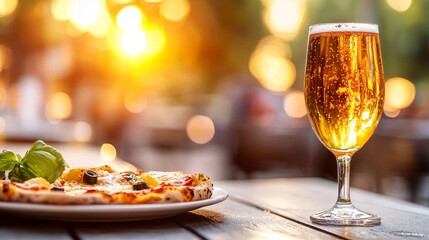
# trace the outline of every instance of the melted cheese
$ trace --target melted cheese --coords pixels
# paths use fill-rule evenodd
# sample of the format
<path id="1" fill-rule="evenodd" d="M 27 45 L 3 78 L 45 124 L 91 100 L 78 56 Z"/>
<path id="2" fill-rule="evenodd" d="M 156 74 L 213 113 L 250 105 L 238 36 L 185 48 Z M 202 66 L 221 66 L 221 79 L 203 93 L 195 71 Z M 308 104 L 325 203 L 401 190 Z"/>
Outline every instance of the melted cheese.
<path id="1" fill-rule="evenodd" d="M 103 170 L 99 170 L 95 172 L 98 174 L 98 179 L 96 184 L 92 185 L 83 183 L 82 181 L 68 181 L 66 180 L 62 186 L 67 193 L 74 195 L 79 195 L 84 194 L 89 191 L 95 191 L 104 192 L 110 194 L 121 192 L 134 192 L 132 185 L 134 181 L 129 181 L 125 180 L 121 173 L 113 172 L 113 173 Z M 175 186 L 182 185 L 187 181 L 184 174 L 180 172 L 163 172 L 151 171 L 153 172 L 142 173 L 138 181 L 144 181 L 147 179 L 152 179 L 148 182 L 149 187 L 156 187 L 162 184 L 171 185 Z M 151 176 L 148 178 L 147 176 Z"/>
<path id="2" fill-rule="evenodd" d="M 167 184 L 176 185 L 174 186 L 186 184 L 185 183 L 186 181 L 185 176 L 186 175 L 181 172 L 168 172 L 156 171 L 152 171 L 147 173 L 148 174 L 153 177 L 153 178 L 159 182 L 163 182 Z"/>
<path id="3" fill-rule="evenodd" d="M 65 191 L 69 193 L 78 195 L 86 193 L 88 190 L 92 190 L 104 192 L 110 194 L 120 192 L 129 192 L 133 191 L 132 184 L 125 180 L 120 173 L 110 173 L 104 170 L 100 170 L 96 172 L 99 176 L 96 184 L 92 185 L 86 184 L 81 182 L 73 181 L 66 181 L 63 187 Z"/>
<path id="4" fill-rule="evenodd" d="M 23 185 L 27 186 L 29 188 L 38 186 L 41 187 L 48 189 L 50 189 L 51 186 L 49 182 L 45 179 L 40 177 L 36 177 L 28 180 L 23 183 Z"/>

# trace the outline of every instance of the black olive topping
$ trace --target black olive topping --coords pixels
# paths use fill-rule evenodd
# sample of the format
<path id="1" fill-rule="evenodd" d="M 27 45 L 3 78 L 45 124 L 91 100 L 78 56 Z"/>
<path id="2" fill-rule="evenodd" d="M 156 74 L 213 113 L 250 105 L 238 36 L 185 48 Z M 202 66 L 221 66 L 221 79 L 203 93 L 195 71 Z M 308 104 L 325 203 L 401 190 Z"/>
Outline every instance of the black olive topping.
<path id="1" fill-rule="evenodd" d="M 136 181 L 138 179 L 135 174 L 128 172 L 123 173 L 122 175 L 127 181 L 132 180 Z"/>
<path id="2" fill-rule="evenodd" d="M 147 183 L 142 181 L 143 182 L 137 182 L 133 184 L 133 190 L 140 190 L 147 189 L 149 188 Z"/>
<path id="3" fill-rule="evenodd" d="M 91 170 L 85 170 L 84 173 L 83 179 L 84 183 L 92 185 L 96 184 L 97 182 L 98 174 Z"/>
<path id="4" fill-rule="evenodd" d="M 8 192 L 10 188 L 9 187 L 9 182 L 5 181 L 7 182 L 4 182 L 3 187 L 3 193 L 7 193 Z"/>
<path id="5" fill-rule="evenodd" d="M 59 187 L 55 186 L 53 187 L 49 190 L 54 191 L 64 192 L 64 188 Z"/>

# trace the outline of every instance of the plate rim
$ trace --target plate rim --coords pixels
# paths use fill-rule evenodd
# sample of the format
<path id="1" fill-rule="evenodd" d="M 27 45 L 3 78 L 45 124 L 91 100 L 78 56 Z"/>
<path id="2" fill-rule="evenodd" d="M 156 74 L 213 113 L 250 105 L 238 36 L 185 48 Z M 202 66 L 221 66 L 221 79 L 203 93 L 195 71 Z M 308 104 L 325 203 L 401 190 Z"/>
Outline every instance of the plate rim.
<path id="1" fill-rule="evenodd" d="M 213 194 L 210 198 L 202 200 L 188 202 L 166 203 L 140 204 L 114 204 L 92 205 L 56 205 L 33 203 L 28 203 L 6 202 L 0 201 L 0 212 L 2 212 L 17 216 L 53 220 L 76 221 L 114 221 L 119 221 L 140 220 L 167 217 L 181 214 L 189 211 L 219 203 L 227 199 L 230 193 L 218 187 L 213 187 Z M 116 214 L 115 213 L 123 215 L 115 216 L 111 219 L 105 218 L 108 213 Z M 55 213 L 61 213 L 60 216 L 54 216 Z"/>

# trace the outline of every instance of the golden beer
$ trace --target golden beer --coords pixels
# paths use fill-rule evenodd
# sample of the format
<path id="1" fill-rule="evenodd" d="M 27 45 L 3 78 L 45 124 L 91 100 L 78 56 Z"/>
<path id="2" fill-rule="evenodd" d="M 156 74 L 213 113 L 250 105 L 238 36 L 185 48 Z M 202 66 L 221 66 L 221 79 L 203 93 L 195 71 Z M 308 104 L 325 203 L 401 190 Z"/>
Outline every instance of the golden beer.
<path id="1" fill-rule="evenodd" d="M 353 225 L 363 226 L 378 225 L 381 221 L 380 216 L 362 211 L 353 205 L 350 198 L 350 168 L 352 155 L 365 144 L 374 132 L 381 117 L 384 100 L 384 79 L 378 28 L 376 24 L 356 23 L 332 23 L 330 24 L 318 24 L 310 26 L 309 31 L 308 48 L 305 77 L 305 98 L 308 115 L 314 131 L 324 145 L 336 156 L 338 177 L 338 193 L 337 200 L 332 208 L 310 216 L 312 222 L 321 224 L 346 226 Z"/>
<path id="2" fill-rule="evenodd" d="M 369 139 L 375 130 L 382 114 L 384 99 L 384 83 L 379 34 L 374 32 L 358 31 L 334 31 L 326 32 L 310 33 L 309 38 L 305 77 L 305 92 L 307 109 L 310 121 L 314 130 L 323 144 L 336 155 L 347 153 L 351 155 L 363 146 Z"/>

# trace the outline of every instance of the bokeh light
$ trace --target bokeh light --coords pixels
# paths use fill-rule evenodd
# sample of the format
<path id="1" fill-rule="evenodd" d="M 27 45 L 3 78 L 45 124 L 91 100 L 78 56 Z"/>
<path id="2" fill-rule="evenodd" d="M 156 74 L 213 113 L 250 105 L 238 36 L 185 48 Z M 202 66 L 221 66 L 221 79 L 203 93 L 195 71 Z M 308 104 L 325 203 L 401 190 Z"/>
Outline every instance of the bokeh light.
<path id="1" fill-rule="evenodd" d="M 62 21 L 70 20 L 71 25 L 67 25 L 67 33 L 74 38 L 84 32 L 88 32 L 98 38 L 106 36 L 112 25 L 112 21 L 104 0 L 95 0 L 91 1 L 77 0 L 54 0 L 51 4 L 51 12 L 55 19 Z"/>
<path id="2" fill-rule="evenodd" d="M 411 105 L 414 100 L 416 91 L 415 92 L 415 87 L 413 83 L 405 78 L 396 77 L 390 79 L 385 82 L 385 103 L 384 108 L 388 111 L 399 109 L 403 109 Z"/>
<path id="3" fill-rule="evenodd" d="M 72 110 L 72 102 L 70 96 L 63 92 L 56 92 L 48 99 L 45 110 L 46 114 L 47 117 L 50 121 L 55 122 L 65 119 L 71 116 Z"/>
<path id="4" fill-rule="evenodd" d="M 401 12 L 406 12 L 404 11 L 408 10 L 412 3 L 412 0 L 386 0 L 387 4 L 393 9 L 396 11 Z"/>
<path id="5" fill-rule="evenodd" d="M 102 0 L 94 0 L 90 1 L 84 0 L 70 0 L 68 7 L 68 13 L 69 19 L 77 29 L 83 32 L 86 31 L 96 24 L 103 10 L 104 1 L 103 3 Z"/>
<path id="6" fill-rule="evenodd" d="M 13 13 L 17 7 L 18 3 L 18 0 L 0 0 L 0 17 L 4 17 L 9 15 Z"/>
<path id="7" fill-rule="evenodd" d="M 160 13 L 165 19 L 176 22 L 184 20 L 186 18 L 190 11 L 190 5 L 188 1 L 189 0 L 164 0 L 161 4 L 160 9 Z"/>
<path id="8" fill-rule="evenodd" d="M 300 118 L 304 117 L 307 113 L 305 105 L 305 101 L 304 94 L 302 91 L 292 91 L 286 95 L 283 102 L 284 104 L 284 109 L 287 115 L 293 118 Z"/>
<path id="9" fill-rule="evenodd" d="M 266 9 L 263 16 L 263 20 L 269 31 L 287 41 L 292 40 L 296 37 L 300 28 L 304 13 L 305 7 L 305 0 L 268 0 L 270 1 L 265 1 Z"/>
<path id="10" fill-rule="evenodd" d="M 401 111 L 400 109 L 388 109 L 384 108 L 384 115 L 386 115 L 388 117 L 392 118 L 396 118 L 398 115 L 399 117 L 399 115 Z"/>
<path id="11" fill-rule="evenodd" d="M 92 129 L 89 123 L 82 121 L 77 121 L 74 128 L 74 136 L 77 142 L 87 142 L 91 140 L 92 134 Z"/>
<path id="12" fill-rule="evenodd" d="M 293 84 L 295 80 L 295 66 L 290 60 L 277 57 L 266 54 L 264 52 L 256 51 L 252 56 L 250 62 L 250 69 L 252 73 L 257 79 L 262 86 L 267 89 L 276 92 L 283 92 L 290 88 Z"/>
<path id="13" fill-rule="evenodd" d="M 143 30 L 139 29 L 134 29 L 136 30 L 131 30 L 123 32 L 121 37 L 120 40 L 120 44 L 121 48 L 125 53 L 129 55 L 134 56 L 141 54 L 145 50 L 146 46 L 146 36 Z"/>
<path id="14" fill-rule="evenodd" d="M 126 4 L 131 2 L 134 0 L 114 0 L 112 1 L 116 4 Z"/>
<path id="15" fill-rule="evenodd" d="M 68 11 L 69 1 L 70 0 L 53 0 L 51 4 L 51 10 L 52 14 L 57 20 L 64 21 L 69 19 Z"/>
<path id="16" fill-rule="evenodd" d="M 249 69 L 252 74 L 259 82 L 263 87 L 271 91 L 278 92 L 283 92 L 289 89 L 294 84 L 295 80 L 296 72 L 294 64 L 287 58 L 291 57 L 292 53 L 290 46 L 279 39 L 272 36 L 264 38 L 261 40 L 252 54 L 249 63 Z"/>
<path id="17" fill-rule="evenodd" d="M 89 30 L 89 33 L 96 37 L 100 37 L 99 38 L 106 36 L 106 35 L 109 31 L 113 23 L 112 24 L 112 20 L 109 14 L 106 10 L 102 10 L 99 17 L 95 23 L 89 27 L 88 32 Z"/>
<path id="18" fill-rule="evenodd" d="M 117 152 L 115 147 L 112 144 L 108 143 L 103 143 L 100 149 L 100 154 L 103 161 L 109 162 L 113 161 L 116 157 Z"/>
<path id="19" fill-rule="evenodd" d="M 116 18 L 116 22 L 119 28 L 124 31 L 138 29 L 139 27 L 142 23 L 143 15 L 141 11 L 137 6 L 132 5 L 128 6 L 127 6 L 120 10 Z"/>
<path id="20" fill-rule="evenodd" d="M 146 99 L 140 92 L 136 91 L 130 91 L 132 90 L 128 91 L 124 94 L 124 105 L 127 110 L 132 113 L 139 113 L 143 112 L 147 105 L 148 104 Z"/>
<path id="21" fill-rule="evenodd" d="M 166 38 L 163 32 L 159 30 L 157 30 L 153 29 L 155 30 L 150 30 L 146 31 L 146 47 L 144 51 L 146 54 L 153 55 L 159 53 L 164 47 L 166 42 Z"/>
<path id="22" fill-rule="evenodd" d="M 265 53 L 270 55 L 282 58 L 291 59 L 292 55 L 292 50 L 289 44 L 285 42 L 279 38 L 273 35 L 270 35 L 265 37 L 260 40 L 257 46 L 257 49 L 259 49 Z"/>
<path id="23" fill-rule="evenodd" d="M 191 141 L 192 141 L 198 144 L 204 144 L 208 142 L 214 137 L 215 133 L 215 127 L 213 122 L 209 117 L 201 115 L 196 115 L 192 117 L 191 117 L 188 122 L 186 128 L 187 135 Z"/>

